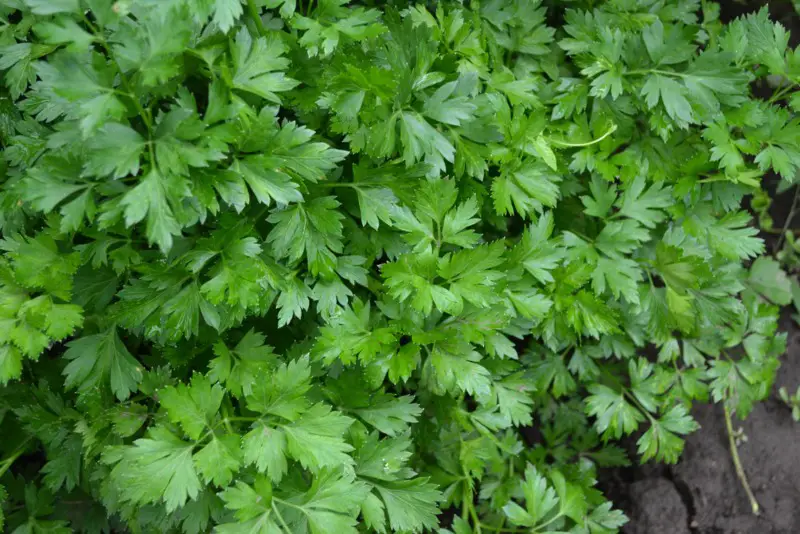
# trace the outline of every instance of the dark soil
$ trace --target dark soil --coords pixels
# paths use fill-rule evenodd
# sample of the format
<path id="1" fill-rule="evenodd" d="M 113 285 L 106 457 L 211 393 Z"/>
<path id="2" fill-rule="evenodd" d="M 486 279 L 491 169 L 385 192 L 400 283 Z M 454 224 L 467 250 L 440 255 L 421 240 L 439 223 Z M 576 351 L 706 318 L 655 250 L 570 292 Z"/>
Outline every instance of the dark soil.
<path id="1" fill-rule="evenodd" d="M 634 534 L 792 534 L 800 532 L 800 426 L 792 420 L 790 410 L 775 396 L 757 406 L 744 422 L 734 421 L 734 428 L 741 428 L 747 440 L 739 446 L 739 455 L 761 509 L 761 516 L 753 516 L 745 493 L 736 476 L 730 454 L 722 409 L 717 405 L 698 405 L 693 414 L 702 427 L 687 439 L 684 455 L 676 466 L 643 466 L 615 472 L 608 483 L 609 490 L 631 519 L 622 532 Z M 775 387 L 784 386 L 792 392 L 800 382 L 800 329 L 787 317 L 784 325 L 789 333 L 789 345 Z"/>
<path id="2" fill-rule="evenodd" d="M 694 415 L 701 426 L 700 430 L 687 439 L 684 455 L 676 466 L 643 466 L 614 472 L 607 483 L 610 493 L 631 519 L 622 532 L 634 534 L 792 534 L 800 532 L 800 426 L 792 420 L 790 410 L 774 394 L 769 400 L 757 406 L 744 422 L 734 421 L 734 428 L 741 428 L 747 440 L 739 446 L 739 455 L 761 509 L 760 517 L 753 515 L 745 493 L 735 473 L 730 454 L 722 409 L 717 405 L 700 405 L 695 408 Z M 800 331 L 787 316 L 784 325 L 789 334 L 789 346 L 774 389 L 784 386 L 792 392 L 800 382 Z"/>

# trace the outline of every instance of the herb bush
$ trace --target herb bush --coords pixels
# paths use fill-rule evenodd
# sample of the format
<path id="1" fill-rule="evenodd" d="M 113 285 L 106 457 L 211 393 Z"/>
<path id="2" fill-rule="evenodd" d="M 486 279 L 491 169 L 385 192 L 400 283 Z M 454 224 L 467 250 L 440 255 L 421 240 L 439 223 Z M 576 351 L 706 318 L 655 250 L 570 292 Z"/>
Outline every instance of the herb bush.
<path id="1" fill-rule="evenodd" d="M 796 118 L 800 58 L 764 10 L 724 25 L 714 2 L 637 0 L 549 2 L 522 0 L 446 1 L 415 5 L 334 0 L 5 0 L 0 10 L 2 184 L 0 188 L 0 397 L 5 526 L 14 533 L 109 532 L 329 533 L 370 532 L 612 532 L 627 520 L 596 488 L 597 468 L 628 463 L 621 439 L 630 435 L 638 447 L 632 461 L 678 461 L 685 435 L 698 428 L 688 411 L 693 401 L 714 400 L 742 418 L 770 388 L 786 339 L 777 332 L 777 305 L 790 302 L 788 283 L 775 260 L 757 257 L 765 248 L 742 205 L 748 194 L 765 203 L 760 177 L 773 171 L 792 181 L 800 164 L 800 124 Z"/>

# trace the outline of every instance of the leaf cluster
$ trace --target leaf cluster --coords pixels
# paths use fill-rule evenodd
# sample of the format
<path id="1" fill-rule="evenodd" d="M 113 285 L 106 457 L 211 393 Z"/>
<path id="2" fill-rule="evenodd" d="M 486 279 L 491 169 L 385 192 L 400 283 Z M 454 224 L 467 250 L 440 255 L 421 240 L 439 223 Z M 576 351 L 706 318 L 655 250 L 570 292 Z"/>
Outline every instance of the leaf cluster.
<path id="1" fill-rule="evenodd" d="M 145 532 L 293 534 L 527 532 L 615 533 L 627 520 L 596 487 L 597 469 L 640 461 L 677 462 L 686 435 L 698 428 L 689 411 L 693 402 L 721 401 L 743 418 L 771 387 L 786 338 L 777 331 L 778 306 L 790 303 L 793 289 L 778 263 L 768 257 L 743 201 L 763 197 L 762 177 L 771 172 L 792 183 L 800 168 L 800 54 L 765 9 L 723 25 L 718 4 L 707 2 L 486 0 L 419 3 L 322 0 L 6 0 L 0 8 L 0 415 L 2 496 L 6 527 L 13 533 Z M 630 456 L 619 443 L 629 435 L 637 446 Z M 778 84 L 765 99 L 763 86 Z"/>

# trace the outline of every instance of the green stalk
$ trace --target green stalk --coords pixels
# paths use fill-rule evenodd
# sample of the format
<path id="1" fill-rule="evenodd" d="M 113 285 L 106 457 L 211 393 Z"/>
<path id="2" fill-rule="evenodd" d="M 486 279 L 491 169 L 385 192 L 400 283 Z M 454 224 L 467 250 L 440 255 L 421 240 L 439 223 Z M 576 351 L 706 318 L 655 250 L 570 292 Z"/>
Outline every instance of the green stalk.
<path id="1" fill-rule="evenodd" d="M 773 254 L 778 252 L 783 244 L 786 232 L 788 229 L 796 213 L 797 205 L 800 198 L 800 188 L 795 185 L 795 191 L 790 209 L 783 226 L 778 239 L 773 249 Z"/>
<path id="2" fill-rule="evenodd" d="M 577 148 L 590 146 L 596 144 L 600 142 L 617 130 L 617 124 L 612 124 L 612 126 L 602 135 L 596 139 L 587 142 L 579 143 L 574 143 L 563 141 L 556 139 L 549 139 L 550 142 L 558 146 L 570 148 Z"/>
<path id="3" fill-rule="evenodd" d="M 737 447 L 735 441 L 732 423 L 731 414 L 727 404 L 723 404 L 726 428 L 729 440 L 729 446 L 736 473 L 747 495 L 753 514 L 757 516 L 760 514 L 760 507 L 752 491 L 739 457 Z"/>
<path id="4" fill-rule="evenodd" d="M 511 528 L 505 528 L 502 526 L 496 527 L 487 524 L 481 523 L 480 525 L 483 529 L 491 532 L 504 533 L 510 533 L 512 534 L 525 532 L 521 529 Z"/>
<path id="5" fill-rule="evenodd" d="M 271 502 L 271 507 L 277 519 L 281 529 L 287 534 L 291 534 L 291 530 L 288 526 L 277 507 L 276 508 L 275 502 Z"/>
<path id="6" fill-rule="evenodd" d="M 257 6 L 255 4 L 255 0 L 247 0 L 247 5 L 250 16 L 254 23 L 258 32 L 259 36 L 264 36 L 266 33 L 266 31 Z"/>
<path id="7" fill-rule="evenodd" d="M 774 93 L 768 101 L 769 104 L 772 104 L 778 101 L 782 98 L 794 88 L 795 84 L 789 80 L 787 80 L 788 83 Z"/>
<path id="8" fill-rule="evenodd" d="M 30 440 L 30 438 L 24 441 L 11 455 L 4 459 L 0 465 L 0 477 L 2 477 L 5 473 L 21 455 L 25 452 L 27 445 Z"/>

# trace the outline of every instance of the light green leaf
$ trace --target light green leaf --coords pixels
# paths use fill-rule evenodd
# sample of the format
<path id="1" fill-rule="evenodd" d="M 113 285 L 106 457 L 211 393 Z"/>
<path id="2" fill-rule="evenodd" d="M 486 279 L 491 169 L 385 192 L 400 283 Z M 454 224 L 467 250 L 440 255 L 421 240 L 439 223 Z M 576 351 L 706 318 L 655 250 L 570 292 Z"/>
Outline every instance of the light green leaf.
<path id="1" fill-rule="evenodd" d="M 184 505 L 188 499 L 194 499 L 202 487 L 194 467 L 192 459 L 193 444 L 182 441 L 163 427 L 152 427 L 148 433 L 148 437 L 136 440 L 132 446 L 127 446 L 107 452 L 104 456 L 106 463 L 116 464 L 111 471 L 111 479 L 124 500 L 137 504 L 165 502 L 167 512 L 171 512 Z"/>
<path id="2" fill-rule="evenodd" d="M 116 328 L 112 328 L 105 333 L 82 337 L 68 343 L 64 357 L 71 362 L 63 369 L 66 388 L 77 388 L 80 394 L 86 395 L 103 382 L 110 384 L 111 390 L 119 400 L 123 400 L 136 391 L 142 378 L 141 365 L 129 352 L 117 333 Z"/>
<path id="3" fill-rule="evenodd" d="M 247 28 L 241 28 L 237 34 L 231 49 L 234 65 L 232 81 L 233 88 L 252 93 L 272 102 L 280 103 L 280 99 L 276 93 L 285 92 L 297 86 L 299 82 L 285 76 L 284 70 L 289 66 L 289 60 L 283 57 L 285 49 L 283 44 L 275 32 L 266 37 L 260 37 L 253 41 Z"/>
<path id="4" fill-rule="evenodd" d="M 173 244 L 173 236 L 181 236 L 181 227 L 175 218 L 168 199 L 169 197 L 168 185 L 163 175 L 153 169 L 139 184 L 123 196 L 121 204 L 124 208 L 125 224 L 130 227 L 140 222 L 147 216 L 146 229 L 148 242 L 157 244 L 164 254 L 171 249 Z"/>
<path id="5" fill-rule="evenodd" d="M 329 407 L 322 404 L 315 404 L 300 419 L 281 427 L 285 434 L 288 453 L 305 467 L 315 472 L 327 467 L 334 467 L 353 464 L 353 460 L 349 454 L 354 448 L 343 440 L 343 435 L 353 422 L 351 418 L 345 416 L 338 412 L 331 411 Z"/>
<path id="6" fill-rule="evenodd" d="M 210 381 L 205 375 L 195 374 L 188 385 L 182 383 L 175 386 L 169 386 L 159 392 L 159 401 L 173 422 L 179 423 L 190 439 L 197 440 L 216 416 L 225 393 L 224 389 L 218 384 L 212 386 Z"/>
<path id="7" fill-rule="evenodd" d="M 750 270 L 749 279 L 749 283 L 757 292 L 765 297 L 772 303 L 785 306 L 792 302 L 792 289 L 790 281 L 778 262 L 770 258 L 764 257 L 759 257 L 753 263 Z"/>

